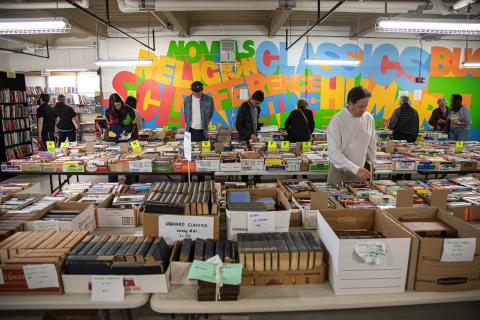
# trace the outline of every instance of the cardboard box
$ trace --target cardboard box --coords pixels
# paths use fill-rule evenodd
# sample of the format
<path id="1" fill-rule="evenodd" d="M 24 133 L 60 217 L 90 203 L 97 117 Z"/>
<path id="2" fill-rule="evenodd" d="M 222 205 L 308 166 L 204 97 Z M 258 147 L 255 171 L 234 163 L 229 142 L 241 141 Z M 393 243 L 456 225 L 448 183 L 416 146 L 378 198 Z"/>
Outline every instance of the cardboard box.
<path id="1" fill-rule="evenodd" d="M 197 160 L 195 161 L 196 169 L 197 172 L 218 172 L 220 169 L 220 160 L 218 159 L 211 159 L 209 160 Z"/>
<path id="2" fill-rule="evenodd" d="M 474 290 L 480 289 L 480 231 L 466 222 L 436 207 L 427 207 L 425 208 L 404 208 L 388 209 L 384 211 L 386 215 L 397 221 L 403 220 L 420 219 L 439 219 L 457 230 L 459 238 L 449 238 L 451 239 L 421 237 L 405 228 L 403 228 L 413 236 L 410 256 L 409 275 L 407 288 L 417 291 L 451 291 Z M 442 260 L 446 241 L 450 241 L 463 238 L 476 238 L 475 252 L 473 260 L 460 262 L 447 262 Z"/>
<path id="3" fill-rule="evenodd" d="M 61 274 L 61 270 L 60 266 L 55 264 L 51 264 L 55 270 L 55 274 L 51 275 L 57 278 L 59 286 L 57 287 L 50 287 L 31 289 L 28 286 L 25 276 L 23 265 L 4 264 L 0 265 L 0 269 L 2 272 L 3 280 L 4 284 L 0 284 L 0 293 L 17 294 L 63 294 L 63 287 L 60 275 Z"/>
<path id="4" fill-rule="evenodd" d="M 170 266 L 164 274 L 138 275 L 123 275 L 123 281 L 126 293 L 168 293 L 170 285 Z M 62 274 L 62 277 L 65 293 L 87 293 L 91 292 L 91 283 L 92 275 L 76 275 Z"/>
<path id="5" fill-rule="evenodd" d="M 139 160 L 132 160 L 128 161 L 129 167 L 129 172 L 153 172 L 152 161 L 151 159 L 143 159 Z"/>
<path id="6" fill-rule="evenodd" d="M 284 193 L 277 188 L 267 188 L 263 189 L 237 189 L 233 191 L 245 191 L 250 192 L 251 198 L 272 197 L 280 208 L 277 210 L 263 212 L 268 215 L 272 215 L 275 221 L 274 222 L 275 228 L 274 232 L 288 232 L 289 230 L 291 207 Z M 227 223 L 227 238 L 230 240 L 236 240 L 237 233 L 244 233 L 248 232 L 248 221 L 249 211 L 230 211 L 227 207 L 226 211 Z"/>
<path id="7" fill-rule="evenodd" d="M 42 172 L 43 168 L 42 167 L 42 163 L 23 163 L 21 164 L 22 172 Z"/>
<path id="8" fill-rule="evenodd" d="M 188 173 L 189 169 L 191 173 L 194 172 L 196 172 L 196 166 L 195 161 L 192 161 L 190 162 L 186 160 L 181 160 L 173 163 L 173 170 L 174 172 L 183 173 Z M 189 168 L 190 166 L 190 170 Z"/>
<path id="9" fill-rule="evenodd" d="M 286 167 L 286 171 L 291 172 L 303 171 L 301 166 L 302 162 L 302 160 L 298 158 L 284 158 L 284 160 Z"/>
<path id="10" fill-rule="evenodd" d="M 273 285 L 294 285 L 317 284 L 325 282 L 325 272 L 326 266 L 323 264 L 311 270 L 283 271 L 249 271 L 245 269 L 242 270 L 242 279 L 241 286 L 249 286 L 256 285 L 254 286 Z"/>
<path id="11" fill-rule="evenodd" d="M 172 161 L 157 160 L 153 160 L 152 169 L 153 167 L 153 172 L 173 172 L 173 165 Z"/>
<path id="12" fill-rule="evenodd" d="M 128 172 L 129 170 L 129 165 L 127 160 L 121 159 L 123 160 L 118 160 L 114 162 L 108 164 L 109 170 L 109 171 L 114 172 Z"/>
<path id="13" fill-rule="evenodd" d="M 0 167 L 2 172 L 21 172 L 22 170 L 22 168 L 20 164 L 1 164 Z"/>
<path id="14" fill-rule="evenodd" d="M 396 171 L 411 171 L 415 170 L 416 163 L 412 160 L 393 160 L 393 164 L 395 172 Z"/>
<path id="15" fill-rule="evenodd" d="M 301 210 L 302 216 L 302 222 L 304 229 L 317 229 L 317 216 L 320 209 L 329 209 L 329 196 L 327 192 L 318 191 L 310 193 L 310 209 L 307 209 L 299 203 L 297 198 L 295 197 L 292 198 L 292 202 Z"/>
<path id="16" fill-rule="evenodd" d="M 138 211 L 136 208 L 132 209 L 112 208 L 112 203 L 115 195 L 112 195 L 106 200 L 96 207 L 95 212 L 95 216 L 96 224 L 98 228 L 103 227 L 112 227 L 116 228 L 123 227 L 135 227 L 139 225 Z"/>
<path id="17" fill-rule="evenodd" d="M 288 199 L 292 199 L 293 195 L 294 196 L 298 199 L 306 199 L 310 198 L 310 191 L 298 192 L 294 193 L 290 192 L 287 187 L 288 186 L 284 185 L 290 182 L 297 182 L 308 181 L 309 186 L 310 186 L 313 191 L 317 191 L 318 190 L 314 184 L 309 180 L 305 179 L 277 179 L 277 183 L 280 190 L 286 195 Z"/>
<path id="18" fill-rule="evenodd" d="M 220 171 L 223 172 L 236 172 L 241 171 L 241 161 L 232 162 L 226 163 L 224 163 L 222 158 L 221 157 L 220 164 Z"/>
<path id="19" fill-rule="evenodd" d="M 143 236 L 166 236 L 161 234 L 159 224 L 161 216 L 170 217 L 186 217 L 186 219 L 190 217 L 200 221 L 204 220 L 210 222 L 213 220 L 213 229 L 210 233 L 214 236 L 210 237 L 211 238 L 217 240 L 219 239 L 219 219 L 218 215 L 200 215 L 196 216 L 180 215 L 167 215 L 151 213 L 143 212 Z M 186 225 L 182 226 L 178 226 L 179 229 L 184 230 L 189 228 L 191 226 Z M 179 232 L 179 235 L 184 235 L 184 232 Z"/>
<path id="20" fill-rule="evenodd" d="M 411 235 L 397 223 L 379 211 L 372 209 L 322 209 L 317 217 L 318 229 L 318 235 L 329 254 L 329 279 L 335 294 L 365 294 L 398 293 L 404 292 L 406 283 L 410 249 Z M 334 232 L 344 230 L 351 230 L 353 229 L 362 229 L 373 230 L 381 233 L 387 238 L 371 239 L 340 239 Z M 362 259 L 358 252 L 363 249 L 375 251 L 376 245 L 385 245 L 383 260 L 380 254 L 378 261 L 372 263 Z"/>
<path id="21" fill-rule="evenodd" d="M 63 172 L 63 163 L 53 162 L 49 163 L 43 163 L 42 166 L 42 172 Z"/>
<path id="22" fill-rule="evenodd" d="M 65 202 L 57 202 L 46 208 L 42 213 L 39 219 L 45 215 L 49 210 L 81 210 L 83 211 L 70 221 L 58 221 L 54 220 L 44 221 L 39 220 L 26 222 L 26 231 L 50 231 L 54 230 L 61 231 L 69 231 L 86 230 L 93 231 L 96 227 L 93 204 L 89 203 Z"/>
<path id="23" fill-rule="evenodd" d="M 246 170 L 250 171 L 250 170 L 254 171 L 259 170 L 261 171 L 264 170 L 264 161 L 263 156 L 256 152 L 244 152 L 240 154 L 241 162 L 241 170 Z"/>
<path id="24" fill-rule="evenodd" d="M 64 162 L 63 165 L 63 172 L 80 173 L 85 172 L 85 166 L 82 162 L 76 161 L 70 161 L 68 162 Z"/>

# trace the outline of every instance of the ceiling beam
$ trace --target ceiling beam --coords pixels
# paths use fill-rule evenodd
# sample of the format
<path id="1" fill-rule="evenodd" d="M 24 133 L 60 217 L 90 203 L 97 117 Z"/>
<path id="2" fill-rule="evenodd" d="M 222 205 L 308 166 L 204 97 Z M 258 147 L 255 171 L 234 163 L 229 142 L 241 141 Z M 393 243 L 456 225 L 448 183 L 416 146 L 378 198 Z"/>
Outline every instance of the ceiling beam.
<path id="1" fill-rule="evenodd" d="M 286 23 L 291 14 L 291 10 L 284 10 L 278 9 L 274 11 L 274 12 L 270 22 L 268 34 L 268 37 L 274 37 L 282 26 Z"/>
<path id="2" fill-rule="evenodd" d="M 179 36 L 184 37 L 188 37 L 189 35 L 189 25 L 187 20 L 184 14 L 179 12 L 165 11 L 161 13 L 170 21 L 174 28 L 178 30 L 179 32 Z"/>

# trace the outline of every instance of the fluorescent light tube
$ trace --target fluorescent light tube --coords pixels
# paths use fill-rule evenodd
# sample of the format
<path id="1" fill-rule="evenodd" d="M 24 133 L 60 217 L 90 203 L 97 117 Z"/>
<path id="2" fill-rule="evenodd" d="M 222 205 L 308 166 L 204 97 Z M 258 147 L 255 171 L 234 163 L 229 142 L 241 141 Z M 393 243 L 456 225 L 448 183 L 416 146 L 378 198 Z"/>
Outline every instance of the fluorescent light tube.
<path id="1" fill-rule="evenodd" d="M 360 60 L 356 60 L 338 59 L 306 59 L 304 60 L 306 64 L 325 65 L 346 66 L 355 66 L 360 64 L 361 62 Z"/>
<path id="2" fill-rule="evenodd" d="M 469 62 L 465 62 L 461 63 L 462 67 L 465 68 L 480 68 L 480 61 L 467 61 Z"/>
<path id="3" fill-rule="evenodd" d="M 476 22 L 463 20 L 441 19 L 425 19 L 403 18 L 378 18 L 376 25 L 376 30 L 380 32 L 416 33 L 419 34 L 447 34 L 470 35 L 480 35 L 480 22 Z"/>
<path id="4" fill-rule="evenodd" d="M 154 61 L 150 58 L 146 58 L 142 59 L 117 59 L 99 60 L 95 61 L 96 66 L 107 67 L 111 67 L 132 66 L 148 66 L 152 64 L 153 62 Z"/>
<path id="5" fill-rule="evenodd" d="M 67 19 L 63 18 L 16 18 L 12 19 L 0 19 L 0 34 L 39 34 L 62 33 L 66 33 L 70 31 L 70 25 Z"/>
<path id="6" fill-rule="evenodd" d="M 45 69 L 46 72 L 85 72 L 89 70 L 85 68 L 59 68 L 57 69 Z"/>

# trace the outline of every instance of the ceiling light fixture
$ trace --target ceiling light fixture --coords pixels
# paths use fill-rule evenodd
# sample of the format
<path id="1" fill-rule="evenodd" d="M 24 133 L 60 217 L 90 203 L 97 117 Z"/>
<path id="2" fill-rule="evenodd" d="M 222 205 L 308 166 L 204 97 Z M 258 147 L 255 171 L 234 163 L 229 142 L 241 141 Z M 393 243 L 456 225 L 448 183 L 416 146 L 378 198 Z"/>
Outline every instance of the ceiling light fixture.
<path id="1" fill-rule="evenodd" d="M 59 68 L 57 69 L 45 69 L 46 72 L 84 72 L 89 71 L 88 69 L 84 68 Z"/>
<path id="2" fill-rule="evenodd" d="M 67 19 L 63 18 L 12 18 L 14 19 L 8 18 L 10 19 L 0 19 L 0 34 L 40 34 L 63 33 L 68 33 L 70 30 L 70 25 Z"/>
<path id="3" fill-rule="evenodd" d="M 355 66 L 360 65 L 361 61 L 359 60 L 339 59 L 316 59 L 308 58 L 310 59 L 306 59 L 303 61 L 307 64 L 318 65 L 323 65 L 342 66 Z"/>
<path id="4" fill-rule="evenodd" d="M 95 61 L 95 65 L 102 67 L 112 67 L 131 66 L 148 66 L 152 64 L 153 63 L 153 59 L 149 58 L 142 58 L 140 59 L 115 59 L 99 60 Z"/>
<path id="5" fill-rule="evenodd" d="M 475 22 L 462 20 L 440 19 L 435 20 L 431 19 L 396 18 L 387 18 L 383 17 L 377 19 L 376 27 L 376 31 L 381 32 L 415 33 L 420 34 L 444 34 L 451 35 L 455 34 L 460 35 L 480 35 L 480 22 Z"/>
<path id="6" fill-rule="evenodd" d="M 464 68 L 480 68 L 480 61 L 470 61 L 466 62 L 462 62 L 461 65 Z"/>

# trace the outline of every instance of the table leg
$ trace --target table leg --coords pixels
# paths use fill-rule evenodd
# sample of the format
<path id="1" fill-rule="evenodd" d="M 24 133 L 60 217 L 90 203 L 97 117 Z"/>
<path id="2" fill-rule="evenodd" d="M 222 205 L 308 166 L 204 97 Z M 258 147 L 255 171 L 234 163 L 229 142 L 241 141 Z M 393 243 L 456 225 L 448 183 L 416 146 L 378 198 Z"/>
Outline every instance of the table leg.
<path id="1" fill-rule="evenodd" d="M 108 309 L 100 309 L 98 310 L 97 311 L 97 319 L 100 320 L 110 320 L 110 314 Z"/>
<path id="2" fill-rule="evenodd" d="M 79 182 L 79 175 L 77 173 L 76 178 L 77 182 Z"/>
<path id="3" fill-rule="evenodd" d="M 49 175 L 49 179 L 50 185 L 51 193 L 52 195 L 54 191 L 53 184 L 53 177 L 50 173 Z"/>
<path id="4" fill-rule="evenodd" d="M 126 309 L 126 314 L 127 320 L 133 320 L 133 318 L 132 309 Z"/>

